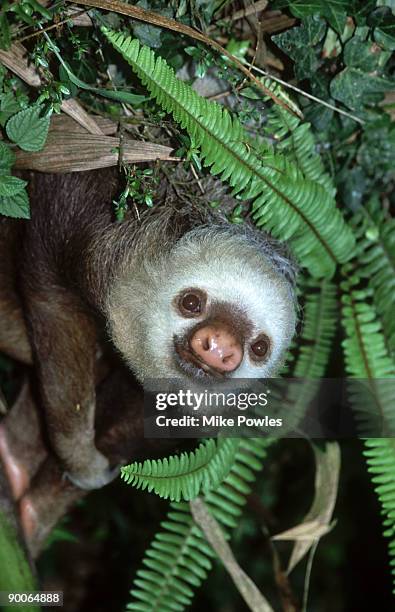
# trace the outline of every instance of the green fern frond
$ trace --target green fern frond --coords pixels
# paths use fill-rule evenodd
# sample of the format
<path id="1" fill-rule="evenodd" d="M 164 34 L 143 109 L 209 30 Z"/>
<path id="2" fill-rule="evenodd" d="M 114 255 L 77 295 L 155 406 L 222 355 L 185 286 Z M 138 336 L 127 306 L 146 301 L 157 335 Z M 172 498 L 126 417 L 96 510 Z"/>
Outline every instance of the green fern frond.
<path id="1" fill-rule="evenodd" d="M 325 171 L 321 158 L 316 149 L 316 145 L 310 124 L 306 122 L 302 123 L 299 117 L 293 115 L 276 105 L 269 112 L 265 130 L 275 141 L 275 150 L 287 154 L 302 171 L 305 177 L 314 182 L 321 184 L 326 191 L 334 196 L 336 190 L 332 179 L 329 174 Z"/>
<path id="2" fill-rule="evenodd" d="M 357 239 L 358 274 L 362 277 L 368 279 L 369 286 L 372 288 L 374 303 L 383 324 L 383 331 L 390 351 L 395 357 L 395 219 L 386 215 L 382 209 L 377 199 L 373 199 L 353 217 L 352 221 Z"/>
<path id="3" fill-rule="evenodd" d="M 254 198 L 253 215 L 258 226 L 263 226 L 276 237 L 285 240 L 290 240 L 291 246 L 302 264 L 308 268 L 313 276 L 332 276 L 337 262 L 345 262 L 351 257 L 354 246 L 354 237 L 340 212 L 336 207 L 333 197 L 321 184 L 305 177 L 301 168 L 283 156 L 275 154 L 269 146 L 261 159 L 254 153 L 254 145 L 237 119 L 233 118 L 228 111 L 216 103 L 202 98 L 187 84 L 177 78 L 174 72 L 161 57 L 156 57 L 150 49 L 141 45 L 138 41 L 103 27 L 104 33 L 112 44 L 132 67 L 160 106 L 173 115 L 174 119 L 187 131 L 194 145 L 200 147 L 202 159 L 213 175 L 219 175 L 223 181 L 227 181 L 243 199 Z"/>
<path id="4" fill-rule="evenodd" d="M 338 318 L 337 303 L 337 288 L 333 283 L 327 280 L 317 281 L 308 278 L 303 284 L 304 293 L 306 297 L 303 319 L 303 328 L 298 346 L 300 347 L 292 375 L 297 378 L 312 379 L 318 379 L 324 376 L 332 347 Z"/>
<path id="5" fill-rule="evenodd" d="M 298 105 L 292 97 L 288 92 L 279 82 L 275 81 L 270 77 L 261 77 L 257 79 L 279 99 L 283 101 L 297 116 L 302 117 L 304 116 Z M 271 103 L 272 99 L 269 95 L 263 95 L 262 98 L 266 101 Z"/>
<path id="6" fill-rule="evenodd" d="M 395 403 L 395 395 L 391 378 L 395 376 L 395 365 L 387 350 L 381 324 L 374 307 L 369 301 L 370 291 L 357 288 L 360 282 L 359 277 L 353 276 L 342 284 L 343 293 L 342 300 L 342 321 L 346 336 L 342 344 L 344 352 L 345 364 L 348 375 L 359 380 L 356 384 L 349 384 L 351 400 L 355 414 L 359 421 L 359 430 L 361 435 L 371 435 L 372 431 L 379 429 L 390 435 L 394 432 L 395 416 L 393 407 Z M 387 385 L 383 379 L 390 380 Z"/>
<path id="7" fill-rule="evenodd" d="M 380 502 L 382 506 L 384 535 L 390 538 L 389 552 L 392 557 L 391 566 L 395 566 L 395 463 L 394 416 L 395 397 L 393 379 L 395 375 L 394 363 L 387 352 L 381 326 L 373 306 L 367 302 L 369 292 L 356 289 L 359 280 L 356 276 L 343 283 L 343 323 L 346 333 L 346 338 L 343 343 L 345 354 L 346 370 L 350 376 L 364 380 L 364 388 L 360 383 L 355 387 L 351 387 L 351 399 L 354 409 L 363 414 L 363 425 L 372 426 L 372 416 L 378 415 L 379 421 L 383 422 L 391 438 L 373 438 L 365 440 L 368 471 L 374 475 L 372 479 Z M 395 572 L 393 568 L 394 584 L 395 586 Z"/>
<path id="8" fill-rule="evenodd" d="M 121 476 L 128 483 L 139 489 L 153 491 L 163 498 L 168 498 L 173 501 L 188 500 L 194 499 L 202 492 L 204 493 L 217 486 L 225 477 L 229 471 L 240 443 L 240 439 L 232 438 L 220 438 L 216 441 L 209 439 L 200 444 L 194 451 L 156 460 L 147 460 L 142 463 L 137 462 L 121 468 Z"/>
<path id="9" fill-rule="evenodd" d="M 138 570 L 131 593 L 133 600 L 126 609 L 144 612 L 159 612 L 184 611 L 191 603 L 195 589 L 199 587 L 206 577 L 212 566 L 212 560 L 215 556 L 204 535 L 194 522 L 187 503 L 183 502 L 173 502 L 165 520 L 161 524 L 162 529 L 155 537 L 145 554 L 142 569 Z M 236 526 L 257 471 L 261 470 L 267 447 L 272 441 L 264 438 L 240 440 L 233 464 L 225 480 L 215 489 L 206 494 L 204 498 L 215 518 L 224 526 L 226 536 L 229 537 L 229 530 Z"/>
<path id="10" fill-rule="evenodd" d="M 395 368 L 394 363 L 387 351 L 381 325 L 374 307 L 369 301 L 371 294 L 368 290 L 356 288 L 360 281 L 359 277 L 354 276 L 342 284 L 343 293 L 342 297 L 343 309 L 343 323 L 346 335 L 343 345 L 345 357 L 346 369 L 349 375 L 356 378 L 371 380 L 395 376 Z"/>
<path id="11" fill-rule="evenodd" d="M 288 406 L 283 427 L 286 425 L 288 431 L 295 431 L 319 390 L 321 385 L 321 379 L 325 374 L 332 347 L 337 325 L 337 289 L 335 285 L 326 279 L 319 281 L 309 278 L 302 281 L 300 288 L 302 295 L 307 295 L 303 311 L 303 328 L 296 344 L 293 348 L 283 374 L 294 379 L 286 386 L 286 394 L 283 396 L 284 386 L 280 384 L 280 394 L 276 393 L 276 389 L 272 390 L 270 406 L 273 412 L 278 406 L 278 414 L 274 412 L 273 416 L 284 416 L 284 406 Z"/>
<path id="12" fill-rule="evenodd" d="M 367 459 L 368 466 L 368 470 L 372 475 L 372 481 L 375 486 L 375 491 L 381 504 L 382 508 L 384 531 L 384 536 L 390 539 L 389 546 L 389 553 L 392 558 L 391 562 L 394 590 L 395 594 L 395 438 L 377 438 L 375 439 L 369 439 L 365 441 L 366 450 L 363 452 Z"/>

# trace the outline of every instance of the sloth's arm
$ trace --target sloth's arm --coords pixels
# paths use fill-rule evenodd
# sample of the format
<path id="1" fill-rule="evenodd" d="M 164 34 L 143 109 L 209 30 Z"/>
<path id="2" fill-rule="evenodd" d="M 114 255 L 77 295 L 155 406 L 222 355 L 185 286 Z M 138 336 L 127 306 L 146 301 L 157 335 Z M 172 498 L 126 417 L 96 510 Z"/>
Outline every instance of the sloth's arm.
<path id="1" fill-rule="evenodd" d="M 35 403 L 35 397 L 26 381 L 15 403 L 0 426 L 0 435 L 7 443 L 6 453 L 1 454 L 2 449 L 0 444 L 0 456 L 4 463 L 4 470 L 13 491 L 15 500 L 19 500 L 20 519 L 28 548 L 34 557 L 38 555 L 51 530 L 72 505 L 87 493 L 62 477 L 62 471 L 53 454 L 49 452 L 41 431 L 38 416 L 39 407 Z M 123 463 L 167 454 L 174 449 L 175 440 L 147 440 L 143 434 L 143 399 L 141 391 L 127 371 L 118 367 L 115 371 L 105 374 L 105 378 L 97 388 L 97 410 L 96 419 L 98 448 L 109 457 L 112 464 Z M 0 510 L 8 510 L 8 515 L 13 510 L 10 495 L 5 493 L 2 498 L 2 469 L 0 460 Z M 20 499 L 18 488 L 21 473 L 25 482 L 24 496 Z M 12 469 L 18 463 L 18 470 Z"/>
<path id="2" fill-rule="evenodd" d="M 100 487 L 112 479 L 107 459 L 96 449 L 94 440 L 95 392 L 94 374 L 96 341 L 96 327 L 94 319 L 86 310 L 76 295 L 65 289 L 48 284 L 44 292 L 36 289 L 28 291 L 25 296 L 34 357 L 39 379 L 49 438 L 53 448 L 69 477 L 77 486 L 88 489 Z"/>

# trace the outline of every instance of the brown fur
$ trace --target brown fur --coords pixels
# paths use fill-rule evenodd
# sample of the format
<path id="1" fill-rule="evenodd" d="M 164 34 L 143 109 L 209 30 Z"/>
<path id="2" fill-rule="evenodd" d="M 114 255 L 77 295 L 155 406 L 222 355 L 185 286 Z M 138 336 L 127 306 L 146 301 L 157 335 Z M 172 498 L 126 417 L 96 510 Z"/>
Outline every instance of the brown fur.
<path id="1" fill-rule="evenodd" d="M 112 169 L 64 175 L 49 175 L 33 173 L 28 176 L 31 207 L 31 221 L 17 224 L 12 220 L 2 220 L 0 228 L 0 250 L 10 253 L 9 262 L 0 267 L 0 313 L 4 313 L 6 325 L 1 322 L 0 347 L 29 364 L 33 355 L 45 417 L 46 430 L 52 447 L 72 481 L 84 488 L 99 487 L 109 481 L 114 474 L 106 457 L 95 446 L 95 368 L 97 347 L 106 337 L 106 323 L 117 306 L 111 301 L 118 293 L 112 291 L 115 285 L 129 276 L 140 274 L 144 285 L 146 271 L 159 274 L 160 266 L 156 261 L 162 261 L 178 241 L 186 235 L 206 235 L 208 244 L 221 245 L 223 236 L 230 238 L 234 237 L 249 245 L 248 257 L 254 250 L 271 279 L 281 288 L 283 300 L 292 302 L 292 282 L 294 270 L 281 246 L 248 226 L 232 226 L 222 217 L 208 208 L 171 202 L 143 212 L 139 219 L 132 218 L 120 223 L 114 220 L 112 201 L 119 188 L 117 176 Z M 127 317 L 121 331 L 122 343 L 133 344 L 135 350 L 146 355 L 146 349 L 139 335 L 131 339 L 127 320 L 132 316 L 127 305 L 120 314 L 120 320 Z M 238 313 L 237 322 L 230 323 L 231 311 L 217 302 L 217 315 L 229 323 L 239 336 L 250 326 L 244 312 Z M 139 283 L 131 289 L 138 302 Z M 167 375 L 165 359 L 158 359 Z M 291 320 L 287 334 L 293 332 Z"/>
<path id="2" fill-rule="evenodd" d="M 21 362 L 30 364 L 32 360 L 31 349 L 19 296 L 17 292 L 16 281 L 17 277 L 16 272 L 17 261 L 20 256 L 18 252 L 24 223 L 0 216 L 0 336 L 0 351 L 7 353 L 11 357 Z"/>

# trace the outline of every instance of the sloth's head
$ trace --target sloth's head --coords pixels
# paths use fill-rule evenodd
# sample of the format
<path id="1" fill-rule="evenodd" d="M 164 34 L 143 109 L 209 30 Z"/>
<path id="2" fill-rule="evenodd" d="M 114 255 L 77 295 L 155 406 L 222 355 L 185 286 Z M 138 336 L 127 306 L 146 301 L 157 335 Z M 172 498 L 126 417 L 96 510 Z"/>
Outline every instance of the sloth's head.
<path id="1" fill-rule="evenodd" d="M 107 308 L 110 330 L 114 342 L 141 382 L 151 378 L 220 379 L 269 377 L 275 374 L 290 343 L 295 330 L 295 302 L 293 292 L 294 269 L 278 244 L 260 232 L 253 229 L 219 225 L 192 229 L 158 255 L 147 257 L 143 254 L 114 281 Z"/>

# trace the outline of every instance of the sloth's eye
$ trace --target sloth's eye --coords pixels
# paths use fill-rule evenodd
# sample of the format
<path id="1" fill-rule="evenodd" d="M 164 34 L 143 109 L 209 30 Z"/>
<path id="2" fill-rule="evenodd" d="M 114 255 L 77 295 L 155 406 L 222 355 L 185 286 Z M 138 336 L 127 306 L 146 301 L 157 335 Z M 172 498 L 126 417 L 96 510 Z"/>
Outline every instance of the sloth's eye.
<path id="1" fill-rule="evenodd" d="M 251 345 L 252 357 L 256 360 L 260 360 L 264 358 L 268 354 L 270 347 L 270 342 L 266 335 L 262 335 Z"/>
<path id="2" fill-rule="evenodd" d="M 188 293 L 183 297 L 182 301 L 182 305 L 183 309 L 187 311 L 192 313 L 196 313 L 201 312 L 201 301 L 198 295 L 197 295 L 193 293 Z"/>
<path id="3" fill-rule="evenodd" d="M 179 303 L 179 309 L 182 314 L 187 317 L 196 316 L 200 315 L 204 309 L 206 298 L 204 292 L 197 290 L 189 290 L 185 292 L 180 296 Z"/>

